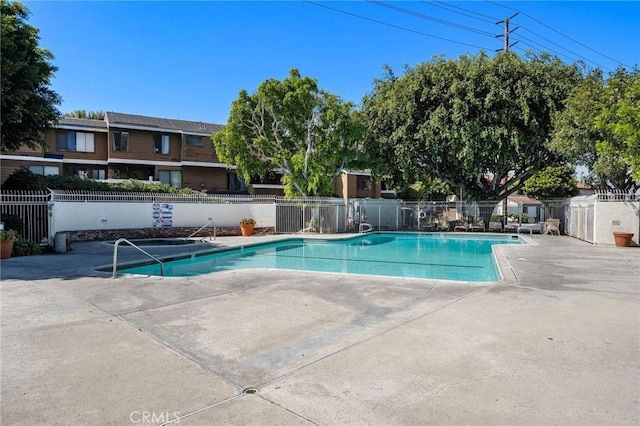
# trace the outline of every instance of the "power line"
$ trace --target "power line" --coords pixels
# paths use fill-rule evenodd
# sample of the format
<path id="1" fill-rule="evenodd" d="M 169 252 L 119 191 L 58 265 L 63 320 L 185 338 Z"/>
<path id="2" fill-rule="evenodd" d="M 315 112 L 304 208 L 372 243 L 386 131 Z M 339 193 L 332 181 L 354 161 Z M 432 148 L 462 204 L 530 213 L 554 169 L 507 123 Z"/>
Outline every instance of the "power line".
<path id="1" fill-rule="evenodd" d="M 600 55 L 618 64 L 620 64 L 628 68 L 630 68 L 629 66 L 613 58 L 590 47 L 555 29 L 532 16 L 526 13 L 508 6 L 489 0 L 483 0 L 486 2 L 509 10 L 516 11 L 549 29 L 562 36 L 581 46 L 590 50 L 595 53 Z M 580 57 L 586 60 L 586 58 L 579 56 Z M 596 63 L 591 61 L 589 62 Z"/>
<path id="2" fill-rule="evenodd" d="M 525 27 L 521 25 L 520 26 L 520 27 L 538 37 L 572 54 L 577 56 L 579 58 L 583 59 L 592 63 L 599 67 L 607 69 L 609 68 L 607 68 L 595 62 L 596 61 L 589 60 L 582 56 L 556 43 L 544 37 Z"/>
<path id="3" fill-rule="evenodd" d="M 528 46 L 532 49 L 537 50 L 543 50 L 548 51 L 557 55 L 561 57 L 563 57 L 575 62 L 581 60 L 581 58 L 577 58 L 577 59 L 564 54 L 558 52 L 541 45 L 536 42 L 526 39 L 530 41 L 528 42 L 522 40 L 518 40 L 524 45 Z M 524 53 L 524 50 L 520 48 L 519 50 L 523 51 Z"/>
<path id="4" fill-rule="evenodd" d="M 435 0 L 419 0 L 423 3 L 433 6 L 455 13 L 485 22 L 493 24 L 497 19 L 486 15 L 466 9 L 439 1 Z M 452 9 L 458 9 L 464 12 L 460 12 Z"/>
<path id="5" fill-rule="evenodd" d="M 491 50 L 484 47 L 479 46 L 454 40 L 447 38 L 434 35 L 415 30 L 375 19 L 363 16 L 350 12 L 335 8 L 308 0 L 303 0 L 304 2 L 340 13 L 379 24 L 398 29 L 410 32 L 424 36 L 428 37 L 442 40 L 479 49 L 484 50 Z"/>
<path id="6" fill-rule="evenodd" d="M 407 14 L 427 20 L 460 29 L 476 33 L 490 37 L 494 37 L 494 34 L 486 31 L 480 30 L 440 19 L 436 18 L 413 11 L 389 4 L 385 3 L 375 0 L 367 0 L 368 2 L 378 6 L 384 7 L 403 13 Z"/>
<path id="7" fill-rule="evenodd" d="M 570 50 L 556 44 L 539 35 L 538 37 L 542 38 L 574 55 L 579 60 L 583 60 L 587 62 L 590 62 L 598 67 L 606 70 L 610 70 L 609 68 L 599 64 L 596 62 L 588 59 Z M 556 54 L 570 58 L 568 55 L 560 53 L 550 48 L 532 40 L 520 34 L 518 37 L 522 39 L 538 45 L 544 49 Z M 524 27 L 520 27 L 525 30 L 533 33 L 533 32 Z M 535 47 L 523 41 L 526 44 L 535 49 Z"/>

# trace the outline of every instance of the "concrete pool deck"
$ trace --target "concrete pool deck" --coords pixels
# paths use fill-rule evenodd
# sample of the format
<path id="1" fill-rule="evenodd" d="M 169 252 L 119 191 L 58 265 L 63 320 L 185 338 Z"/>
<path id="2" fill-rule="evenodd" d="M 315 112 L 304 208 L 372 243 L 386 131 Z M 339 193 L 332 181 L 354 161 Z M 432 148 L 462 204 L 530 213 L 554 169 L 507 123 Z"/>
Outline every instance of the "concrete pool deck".
<path id="1" fill-rule="evenodd" d="M 533 235 L 524 237 L 535 244 L 500 246 L 499 257 L 506 280 L 485 284 L 268 270 L 239 270 L 188 278 L 118 277 L 94 269 L 111 263 L 113 246 L 98 242 L 73 244 L 71 252 L 1 260 L 1 394 L 0 421 L 1 425 L 64 424 L 100 425 L 159 424 L 174 421 L 188 425 L 229 424 L 527 424 L 640 424 L 640 249 L 595 246 L 567 237 Z M 220 246 L 274 239 L 279 237 L 225 237 L 213 242 Z M 196 246 L 180 247 L 144 247 L 157 256 L 203 249 Z M 144 257 L 131 248 L 120 248 L 119 262 L 138 260 Z M 256 388 L 256 394 L 242 393 L 245 388 Z"/>

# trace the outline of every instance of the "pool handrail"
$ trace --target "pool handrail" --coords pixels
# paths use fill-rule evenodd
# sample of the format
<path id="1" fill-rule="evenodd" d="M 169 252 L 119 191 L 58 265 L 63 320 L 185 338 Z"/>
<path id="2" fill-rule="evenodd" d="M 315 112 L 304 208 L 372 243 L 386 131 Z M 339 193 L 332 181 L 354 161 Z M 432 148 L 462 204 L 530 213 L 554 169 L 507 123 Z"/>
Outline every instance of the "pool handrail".
<path id="1" fill-rule="evenodd" d="M 214 232 L 214 240 L 216 240 L 217 232 L 217 230 L 215 222 L 212 220 L 210 220 L 194 232 L 185 238 L 185 242 L 186 241 L 190 238 L 191 238 L 209 225 L 212 224 L 213 224 Z"/>
<path id="2" fill-rule="evenodd" d="M 127 243 L 152 259 L 160 264 L 160 275 L 164 277 L 164 266 L 161 260 L 160 260 L 144 250 L 125 238 L 119 238 L 114 244 L 113 261 L 113 265 L 112 278 L 117 278 L 117 250 L 120 243 L 125 242 Z"/>

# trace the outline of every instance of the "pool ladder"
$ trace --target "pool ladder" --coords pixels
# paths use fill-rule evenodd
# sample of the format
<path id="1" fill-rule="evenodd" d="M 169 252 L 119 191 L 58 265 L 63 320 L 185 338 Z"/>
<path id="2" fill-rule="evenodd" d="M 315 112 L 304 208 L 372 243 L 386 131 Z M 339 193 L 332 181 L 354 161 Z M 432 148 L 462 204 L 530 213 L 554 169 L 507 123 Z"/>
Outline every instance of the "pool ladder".
<path id="1" fill-rule="evenodd" d="M 217 233 L 217 229 L 214 221 L 213 220 L 209 220 L 209 221 L 191 234 L 189 236 L 185 237 L 185 241 L 186 241 L 190 238 L 191 238 L 197 234 L 202 230 L 208 226 L 212 224 L 213 224 L 214 231 L 214 235 L 213 239 L 216 240 Z M 200 241 L 201 242 L 206 237 L 202 237 Z"/>
<path id="2" fill-rule="evenodd" d="M 114 244 L 113 261 L 113 265 L 112 278 L 117 278 L 117 250 L 120 243 L 125 242 L 141 252 L 155 261 L 159 263 L 160 267 L 160 275 L 164 277 L 164 266 L 161 260 L 155 257 L 131 242 L 125 238 L 119 238 Z"/>

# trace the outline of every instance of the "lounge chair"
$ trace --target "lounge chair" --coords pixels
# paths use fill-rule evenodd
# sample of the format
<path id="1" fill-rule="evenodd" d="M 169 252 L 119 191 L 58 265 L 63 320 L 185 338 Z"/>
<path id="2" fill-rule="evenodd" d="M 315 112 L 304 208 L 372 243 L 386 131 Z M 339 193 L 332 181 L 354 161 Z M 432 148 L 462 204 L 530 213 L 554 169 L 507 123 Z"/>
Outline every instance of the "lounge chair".
<path id="1" fill-rule="evenodd" d="M 501 222 L 497 221 L 490 221 L 489 224 L 489 232 L 502 232 L 502 226 Z"/>
<path id="2" fill-rule="evenodd" d="M 448 220 L 446 214 L 442 214 L 444 215 L 437 221 L 437 230 L 440 231 L 444 232 L 449 231 L 449 225 Z"/>
<path id="3" fill-rule="evenodd" d="M 545 235 L 560 235 L 559 227 L 560 221 L 560 219 L 548 219 L 545 223 Z"/>
<path id="4" fill-rule="evenodd" d="M 460 219 L 462 220 L 457 220 L 454 227 L 454 231 L 457 232 L 463 232 L 468 231 L 471 229 L 470 228 L 466 222 L 467 221 Z"/>
<path id="5" fill-rule="evenodd" d="M 520 225 L 517 221 L 508 220 L 504 228 L 504 231 L 507 232 L 517 232 L 517 230 Z"/>
<path id="6" fill-rule="evenodd" d="M 485 227 L 484 221 L 481 217 L 477 217 L 475 221 L 475 222 L 470 225 L 470 230 L 473 232 L 484 232 L 486 228 Z"/>

